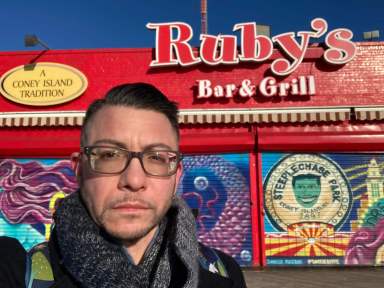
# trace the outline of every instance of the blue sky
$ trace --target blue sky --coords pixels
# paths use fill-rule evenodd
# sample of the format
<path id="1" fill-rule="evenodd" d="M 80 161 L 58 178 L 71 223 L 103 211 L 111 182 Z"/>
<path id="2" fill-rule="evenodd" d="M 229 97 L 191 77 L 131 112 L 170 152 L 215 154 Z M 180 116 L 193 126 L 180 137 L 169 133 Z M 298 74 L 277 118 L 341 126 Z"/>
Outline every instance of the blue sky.
<path id="1" fill-rule="evenodd" d="M 23 40 L 25 34 L 36 34 L 53 49 L 106 48 L 153 47 L 155 43 L 155 34 L 153 30 L 149 30 L 144 26 L 149 22 L 159 22 L 182 21 L 192 25 L 195 36 L 191 43 L 198 46 L 198 35 L 200 31 L 200 0 L 168 0 L 163 1 L 155 0 L 141 0 L 137 1 L 119 0 L 3 0 L 1 4 L 0 15 L 1 32 L 0 51 L 24 50 L 32 48 L 24 48 Z M 318 16 L 327 20 L 330 29 L 339 28 L 350 28 L 354 33 L 354 41 L 361 41 L 363 31 L 380 30 L 380 40 L 384 39 L 384 0 L 324 0 L 320 1 L 300 0 L 269 0 L 265 1 L 253 0 L 208 0 L 208 33 L 213 34 L 232 34 L 234 24 L 244 22 L 253 22 L 271 25 L 272 35 L 293 31 L 310 30 L 310 21 Z"/>

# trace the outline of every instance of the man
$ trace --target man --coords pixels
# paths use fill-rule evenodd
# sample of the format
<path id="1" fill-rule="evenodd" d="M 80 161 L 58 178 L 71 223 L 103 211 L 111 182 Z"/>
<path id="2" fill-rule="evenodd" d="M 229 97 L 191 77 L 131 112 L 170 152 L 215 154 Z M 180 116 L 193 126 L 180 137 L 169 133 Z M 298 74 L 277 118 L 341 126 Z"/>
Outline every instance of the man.
<path id="1" fill-rule="evenodd" d="M 118 86 L 109 91 L 105 98 L 93 102 L 86 113 L 81 136 L 81 152 L 72 154 L 72 164 L 80 185 L 79 191 L 62 200 L 54 216 L 55 226 L 47 248 L 41 247 L 32 253 L 27 270 L 28 285 L 37 285 L 54 282 L 59 287 L 181 287 L 185 288 L 200 287 L 246 287 L 240 268 L 233 259 L 223 253 L 199 245 L 196 236 L 194 217 L 184 201 L 175 195 L 182 171 L 176 104 L 168 100 L 159 90 L 148 84 L 138 83 Z"/>

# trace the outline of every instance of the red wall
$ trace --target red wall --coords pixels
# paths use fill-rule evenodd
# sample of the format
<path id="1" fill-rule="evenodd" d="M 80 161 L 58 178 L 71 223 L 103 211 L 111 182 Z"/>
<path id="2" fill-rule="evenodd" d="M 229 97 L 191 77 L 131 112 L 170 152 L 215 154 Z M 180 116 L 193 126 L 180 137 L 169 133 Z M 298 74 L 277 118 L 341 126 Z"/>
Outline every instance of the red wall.
<path id="1" fill-rule="evenodd" d="M 152 49 L 112 49 L 90 50 L 48 51 L 40 54 L 36 52 L 13 52 L 0 54 L 0 75 L 17 66 L 26 64 L 36 59 L 36 62 L 55 62 L 70 65 L 82 71 L 87 77 L 90 85 L 84 95 L 68 103 L 42 108 L 29 107 L 11 102 L 4 97 L 0 97 L 0 112 L 22 111 L 77 110 L 84 110 L 92 100 L 103 96 L 107 90 L 120 83 L 143 81 L 152 83 L 158 87 L 166 94 L 179 103 L 181 109 L 192 108 L 196 109 L 223 108 L 273 108 L 284 107 L 384 105 L 384 80 L 384 44 L 379 43 L 358 43 L 357 55 L 354 60 L 343 66 L 327 64 L 321 57 L 324 48 L 316 47 L 310 48 L 304 61 L 295 72 L 285 79 L 279 79 L 287 82 L 291 78 L 303 75 L 314 75 L 317 89 L 316 95 L 310 97 L 282 98 L 277 96 L 270 98 L 258 95 L 250 99 L 222 99 L 204 100 L 196 98 L 196 80 L 207 79 L 211 81 L 213 85 L 233 83 L 240 86 L 242 80 L 249 79 L 256 84 L 266 76 L 271 76 L 269 69 L 271 61 L 277 57 L 281 57 L 280 52 L 275 52 L 273 57 L 267 62 L 260 65 L 243 63 L 238 65 L 223 65 L 212 67 L 202 64 L 190 67 L 149 68 L 149 64 L 152 59 Z"/>
<path id="2" fill-rule="evenodd" d="M 224 85 L 230 83 L 240 85 L 242 80 L 250 78 L 256 85 L 263 77 L 270 76 L 269 68 L 273 58 L 268 62 L 260 65 L 246 64 L 211 67 L 201 65 L 188 68 L 177 67 L 149 69 L 149 64 L 152 59 L 152 49 L 117 49 L 62 51 L 49 51 L 41 54 L 34 52 L 0 53 L 0 75 L 17 66 L 27 64 L 38 56 L 37 62 L 53 62 L 66 64 L 77 68 L 87 76 L 89 83 L 88 89 L 82 96 L 68 103 L 46 107 L 32 107 L 14 103 L 0 96 L 0 112 L 85 110 L 93 99 L 102 97 L 110 88 L 121 83 L 142 81 L 152 83 L 175 101 L 179 102 L 181 109 L 201 109 L 262 108 L 358 106 L 384 105 L 384 43 L 359 43 L 356 58 L 351 62 L 343 66 L 333 66 L 324 62 L 321 57 L 323 50 L 319 47 L 311 48 L 305 60 L 293 74 L 280 81 L 285 81 L 301 75 L 314 75 L 317 89 L 316 95 L 309 97 L 284 98 L 276 97 L 269 98 L 258 95 L 251 99 L 239 100 L 239 98 L 206 100 L 196 99 L 196 80 L 207 79 L 216 84 Z M 292 124 L 268 124 L 256 125 L 248 124 L 182 125 L 181 150 L 185 153 L 232 152 L 243 151 L 251 152 L 251 187 L 252 207 L 253 234 L 261 235 L 263 224 L 260 207 L 262 207 L 262 188 L 260 179 L 260 151 L 382 151 L 384 146 L 383 124 L 378 122 L 339 122 L 335 123 L 311 124 L 306 123 Z M 70 153 L 79 149 L 80 127 L 45 127 L 35 128 L 16 127 L 12 128 L 0 128 L 0 157 L 27 156 L 45 157 L 56 156 L 69 157 Z M 264 258 L 261 239 L 255 238 L 254 243 L 254 265 L 263 264 Z M 274 57 L 281 57 L 279 53 L 275 52 Z"/>

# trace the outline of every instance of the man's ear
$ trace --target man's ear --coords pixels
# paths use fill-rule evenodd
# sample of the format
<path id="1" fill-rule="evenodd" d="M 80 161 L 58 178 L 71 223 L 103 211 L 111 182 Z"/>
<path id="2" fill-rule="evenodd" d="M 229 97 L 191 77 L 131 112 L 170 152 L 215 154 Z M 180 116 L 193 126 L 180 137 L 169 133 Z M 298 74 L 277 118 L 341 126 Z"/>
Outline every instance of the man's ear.
<path id="1" fill-rule="evenodd" d="M 177 192 L 179 184 L 182 179 L 183 171 L 183 166 L 181 161 L 178 165 L 178 167 L 175 175 L 176 179 L 175 186 L 175 190 L 173 194 L 173 196 L 175 196 Z"/>
<path id="2" fill-rule="evenodd" d="M 80 180 L 79 179 L 81 175 L 81 162 L 80 164 L 81 158 L 81 154 L 79 152 L 75 152 L 71 154 L 71 166 L 78 180 Z"/>

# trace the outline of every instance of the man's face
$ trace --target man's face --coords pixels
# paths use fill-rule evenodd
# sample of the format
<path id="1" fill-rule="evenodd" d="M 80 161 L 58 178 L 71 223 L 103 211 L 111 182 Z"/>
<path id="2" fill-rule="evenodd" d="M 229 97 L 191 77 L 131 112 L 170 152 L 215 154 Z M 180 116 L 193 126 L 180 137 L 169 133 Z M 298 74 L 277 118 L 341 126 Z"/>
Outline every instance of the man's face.
<path id="1" fill-rule="evenodd" d="M 175 175 L 164 177 L 149 176 L 144 172 L 138 158 L 133 158 L 128 166 L 121 174 L 113 175 L 98 174 L 92 171 L 88 164 L 87 155 L 82 155 L 79 161 L 78 171 L 81 189 L 81 193 L 90 214 L 94 221 L 111 235 L 124 241 L 134 241 L 139 240 L 148 235 L 153 234 L 157 226 L 170 207 L 173 195 L 175 194 L 181 173 L 181 166 L 180 164 Z M 106 106 L 96 113 L 88 124 L 87 131 L 86 146 L 100 145 L 114 147 L 120 147 L 132 151 L 140 152 L 150 147 L 156 150 L 178 150 L 178 144 L 175 132 L 166 116 L 160 113 L 148 110 L 117 106 Z"/>
<path id="2" fill-rule="evenodd" d="M 315 205 L 319 197 L 321 190 L 321 188 L 317 181 L 317 179 L 313 178 L 308 178 L 306 179 L 297 179 L 293 188 L 296 200 L 297 200 L 299 204 L 306 208 L 310 208 Z"/>

